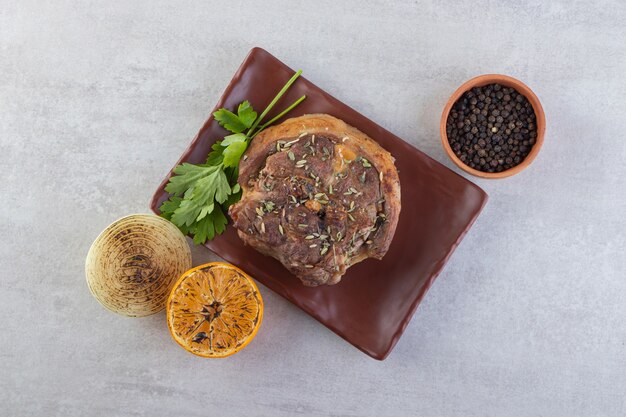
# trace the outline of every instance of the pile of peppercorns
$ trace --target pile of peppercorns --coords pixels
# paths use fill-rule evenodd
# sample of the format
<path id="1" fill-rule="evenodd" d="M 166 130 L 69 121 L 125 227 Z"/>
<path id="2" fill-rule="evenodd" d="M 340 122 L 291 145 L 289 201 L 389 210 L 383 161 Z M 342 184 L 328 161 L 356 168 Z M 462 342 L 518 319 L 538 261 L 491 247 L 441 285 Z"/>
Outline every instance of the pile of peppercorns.
<path id="1" fill-rule="evenodd" d="M 474 169 L 485 172 L 501 172 L 516 166 L 524 160 L 536 142 L 537 136 L 536 115 L 530 102 L 513 88 L 503 86 L 499 84 L 490 84 L 482 87 L 476 87 L 464 93 L 453 106 L 447 119 L 446 130 L 449 143 L 453 151 L 462 162 Z"/>

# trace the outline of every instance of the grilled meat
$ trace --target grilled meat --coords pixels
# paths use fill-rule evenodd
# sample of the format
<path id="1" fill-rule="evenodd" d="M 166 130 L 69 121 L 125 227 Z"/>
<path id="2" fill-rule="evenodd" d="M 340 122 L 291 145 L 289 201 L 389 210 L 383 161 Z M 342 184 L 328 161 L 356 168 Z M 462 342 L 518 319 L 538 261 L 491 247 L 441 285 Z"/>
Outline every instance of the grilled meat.
<path id="1" fill-rule="evenodd" d="M 230 215 L 242 240 L 262 253 L 277 259 L 306 285 L 336 284 L 349 267 L 369 257 L 380 259 L 385 255 L 393 238 L 401 206 L 399 179 L 392 155 L 366 135 L 336 118 L 322 114 L 313 114 L 290 119 L 279 125 L 266 129 L 254 139 L 239 165 L 239 183 L 244 191 L 241 200 L 230 208 Z"/>

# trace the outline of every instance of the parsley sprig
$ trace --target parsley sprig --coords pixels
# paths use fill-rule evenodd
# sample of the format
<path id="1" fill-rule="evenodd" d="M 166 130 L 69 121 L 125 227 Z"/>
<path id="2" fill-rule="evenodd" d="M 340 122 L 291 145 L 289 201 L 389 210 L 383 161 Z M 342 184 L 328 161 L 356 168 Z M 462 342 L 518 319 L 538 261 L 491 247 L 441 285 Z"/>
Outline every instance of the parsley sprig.
<path id="1" fill-rule="evenodd" d="M 160 206 L 161 216 L 171 221 L 185 234 L 192 234 L 194 243 L 201 244 L 224 232 L 228 222 L 226 215 L 229 207 L 241 198 L 241 189 L 237 181 L 239 161 L 253 138 L 264 129 L 281 118 L 304 100 L 306 96 L 301 97 L 269 121 L 261 123 L 267 115 L 300 75 L 302 71 L 297 71 L 259 116 L 247 100 L 238 105 L 236 114 L 228 109 L 222 108 L 213 113 L 215 120 L 231 134 L 214 143 L 205 163 L 196 165 L 187 162 L 177 166 L 165 189 L 172 196 Z"/>

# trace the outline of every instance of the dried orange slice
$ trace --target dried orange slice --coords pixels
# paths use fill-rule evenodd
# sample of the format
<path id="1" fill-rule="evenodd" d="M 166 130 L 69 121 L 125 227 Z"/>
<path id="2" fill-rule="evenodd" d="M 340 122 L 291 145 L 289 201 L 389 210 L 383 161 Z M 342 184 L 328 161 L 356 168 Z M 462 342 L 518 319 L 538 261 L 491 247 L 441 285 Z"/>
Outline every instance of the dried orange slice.
<path id="1" fill-rule="evenodd" d="M 255 337 L 263 317 L 263 301 L 256 285 L 250 277 L 238 268 L 229 264 L 216 262 L 195 267 L 184 273 L 172 289 L 166 305 L 168 326 L 173 339 L 185 349 L 194 354 L 205 357 L 224 357 L 229 356 L 241 350 Z"/>

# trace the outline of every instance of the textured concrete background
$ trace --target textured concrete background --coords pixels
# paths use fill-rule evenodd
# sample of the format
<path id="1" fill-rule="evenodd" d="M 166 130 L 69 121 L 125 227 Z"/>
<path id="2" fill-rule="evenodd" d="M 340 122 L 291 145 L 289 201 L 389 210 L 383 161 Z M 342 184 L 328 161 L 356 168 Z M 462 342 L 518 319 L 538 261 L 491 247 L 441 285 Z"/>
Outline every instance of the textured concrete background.
<path id="1" fill-rule="evenodd" d="M 0 415 L 91 416 L 409 416 L 626 416 L 626 46 L 626 5 L 622 2 L 534 2 L 384 1 L 226 3 L 153 1 L 57 2 L 0 0 L 0 196 L 0 317 Z M 124 214 L 146 212 L 151 194 L 202 124 L 238 65 L 252 46 L 264 47 L 293 67 L 302 68 L 308 78 L 451 168 L 439 143 L 438 122 L 445 100 L 460 83 L 480 73 L 499 72 L 521 78 L 540 96 L 547 114 L 548 129 L 544 148 L 530 169 L 513 178 L 493 182 L 476 180 L 491 196 L 489 204 L 425 299 L 394 351 L 384 363 L 370 359 L 284 300 L 262 287 L 267 316 L 255 341 L 241 353 L 225 360 L 203 360 L 184 352 L 169 337 L 163 313 L 144 319 L 125 319 L 107 312 L 90 297 L 82 268 L 90 243 L 107 224 Z M 202 248 L 194 250 L 194 264 L 217 259 Z"/>

